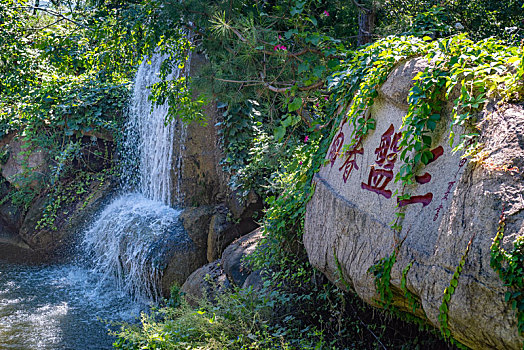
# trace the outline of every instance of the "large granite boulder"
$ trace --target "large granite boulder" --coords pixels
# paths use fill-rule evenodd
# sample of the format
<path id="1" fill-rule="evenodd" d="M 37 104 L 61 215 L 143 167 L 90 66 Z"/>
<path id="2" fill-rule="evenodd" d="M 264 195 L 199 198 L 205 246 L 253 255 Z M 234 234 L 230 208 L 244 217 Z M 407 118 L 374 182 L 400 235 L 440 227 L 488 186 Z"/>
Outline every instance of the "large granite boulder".
<path id="1" fill-rule="evenodd" d="M 258 272 L 252 270 L 246 262 L 245 259 L 254 252 L 263 236 L 262 230 L 260 228 L 236 240 L 224 250 L 221 261 L 223 268 L 230 281 L 236 285 L 242 287 L 248 287 L 245 283 L 254 272 L 258 276 Z M 253 281 L 257 279 L 251 278 Z"/>
<path id="2" fill-rule="evenodd" d="M 361 143 L 342 154 L 343 145 L 351 141 L 351 125 L 343 124 L 334 139 L 327 156 L 327 161 L 315 178 L 316 191 L 307 207 L 305 224 L 304 243 L 311 263 L 343 288 L 340 273 L 351 288 L 365 301 L 377 305 L 379 299 L 374 276 L 368 270 L 383 258 L 391 255 L 398 248 L 396 261 L 392 268 L 390 286 L 393 296 L 393 305 L 407 312 L 414 312 L 405 294 L 406 289 L 420 302 L 421 307 L 415 314 L 439 328 L 439 309 L 443 300 L 444 292 L 470 241 L 472 242 L 456 290 L 449 303 L 448 321 L 452 336 L 473 349 L 521 349 L 524 339 L 518 334 L 516 314 L 504 299 L 507 289 L 490 266 L 490 247 L 497 230 L 499 217 L 504 207 L 507 218 L 504 246 L 509 249 L 516 237 L 524 235 L 524 183 L 521 170 L 524 166 L 524 107 L 517 105 L 494 108 L 480 116 L 480 129 L 482 149 L 477 162 L 469 162 L 452 152 L 447 139 L 449 119 L 440 122 L 433 136 L 432 152 L 434 156 L 433 160 L 417 172 L 417 183 L 404 188 L 393 180 L 400 167 L 396 145 L 403 117 L 407 111 L 405 102 L 413 76 L 425 66 L 417 60 L 402 64 L 391 74 L 369 112 L 376 121 L 376 128 Z M 393 231 L 390 224 L 395 218 L 398 203 L 405 211 L 401 233 Z M 401 194 L 404 190 L 412 194 L 411 199 L 397 202 L 395 191 Z M 404 290 L 402 284 L 402 271 L 412 264 L 406 275 Z"/>

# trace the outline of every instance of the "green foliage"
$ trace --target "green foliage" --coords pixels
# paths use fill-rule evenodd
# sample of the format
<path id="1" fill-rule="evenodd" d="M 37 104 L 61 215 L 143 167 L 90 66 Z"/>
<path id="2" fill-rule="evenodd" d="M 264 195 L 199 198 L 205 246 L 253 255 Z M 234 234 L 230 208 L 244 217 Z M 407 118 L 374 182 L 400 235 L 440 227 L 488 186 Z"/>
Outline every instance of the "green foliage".
<path id="1" fill-rule="evenodd" d="M 453 1 L 425 0 L 406 1 L 400 0 L 386 0 L 378 12 L 379 32 L 396 33 L 421 33 L 435 37 L 443 37 L 460 31 L 469 33 L 474 40 L 479 40 L 490 37 L 506 40 L 516 44 L 521 40 L 524 34 L 521 23 L 524 18 L 524 12 L 521 1 L 517 0 L 496 1 L 484 0 L 457 0 Z"/>
<path id="2" fill-rule="evenodd" d="M 444 291 L 442 303 L 439 309 L 439 316 L 440 330 L 443 337 L 461 348 L 465 348 L 452 338 L 450 330 L 448 326 L 448 315 L 451 298 L 453 295 L 458 285 L 459 278 L 462 272 L 471 245 L 474 238 L 474 234 L 468 243 L 466 248 L 453 275 L 449 285 Z"/>
<path id="3" fill-rule="evenodd" d="M 460 89 L 460 94 L 453 102 L 453 111 L 449 122 L 450 136 L 450 145 L 454 145 L 455 133 L 454 126 L 472 129 L 475 118 L 475 112 L 483 108 L 490 97 L 507 100 L 514 98 L 522 98 L 521 83 L 517 83 L 515 69 L 522 65 L 522 48 L 507 46 L 494 39 L 488 39 L 475 43 L 462 34 L 450 38 L 431 42 L 426 49 L 426 56 L 433 64 L 414 78 L 415 83 L 408 96 L 409 109 L 407 115 L 403 118 L 402 135 L 399 145 L 402 149 L 399 159 L 404 162 L 396 179 L 406 184 L 412 184 L 414 173 L 420 165 L 428 163 L 433 157 L 430 151 L 433 141 L 431 136 L 441 118 L 441 112 L 445 103 Z M 474 133 L 466 133 L 460 136 L 461 142 L 455 147 L 455 151 L 462 150 L 467 154 L 475 148 Z"/>
<path id="4" fill-rule="evenodd" d="M 404 292 L 404 296 L 408 302 L 411 307 L 413 313 L 415 313 L 417 309 L 421 309 L 423 311 L 419 301 L 417 297 L 407 289 L 407 275 L 412 266 L 414 261 L 411 261 L 402 271 L 401 285 L 400 286 L 403 292 Z"/>
<path id="5" fill-rule="evenodd" d="M 522 88 L 523 52 L 522 48 L 504 45 L 495 39 L 487 39 L 476 43 L 468 39 L 464 33 L 450 38 L 432 41 L 428 38 L 419 39 L 415 37 L 390 37 L 376 42 L 354 53 L 341 66 L 341 70 L 333 74 L 329 79 L 329 87 L 332 93 L 331 101 L 337 102 L 331 112 L 347 113 L 347 119 L 354 127 L 352 138 L 354 143 L 374 128 L 375 120 L 365 117 L 365 111 L 373 104 L 373 100 L 377 95 L 376 89 L 383 83 L 394 65 L 401 61 L 417 56 L 423 56 L 433 64 L 415 77 L 415 83 L 408 96 L 409 110 L 403 120 L 400 158 L 403 163 L 395 180 L 411 185 L 415 170 L 430 161 L 433 156 L 430 151 L 433 141 L 431 136 L 441 118 L 441 109 L 459 85 L 461 94 L 454 101 L 454 107 L 450 123 L 450 144 L 454 142 L 454 126 L 470 126 L 475 119 L 475 112 L 483 107 L 488 98 L 501 98 L 505 100 L 522 99 Z M 455 150 L 461 149 L 466 152 L 475 146 L 470 141 L 474 134 L 464 134 Z"/>
<path id="6" fill-rule="evenodd" d="M 368 270 L 368 273 L 372 273 L 375 278 L 375 283 L 378 292 L 380 296 L 380 305 L 387 309 L 392 308 L 393 296 L 390 284 L 391 274 L 391 270 L 396 261 L 397 253 L 397 249 L 389 256 L 381 259 Z"/>
<path id="7" fill-rule="evenodd" d="M 202 101 L 193 101 L 185 74 L 170 76 L 173 67 L 183 69 L 192 46 L 180 28 L 161 15 L 162 11 L 157 1 L 149 1 L 114 4 L 80 2 L 73 6 L 56 1 L 46 7 L 33 8 L 31 1 L 0 0 L 0 137 L 15 133 L 23 144 L 24 170 L 17 181 L 21 186 L 9 194 L 13 203 L 27 209 L 38 193 L 43 192 L 48 195 L 49 204 L 38 227 L 48 226 L 56 229 L 55 221 L 59 210 L 72 200 L 68 191 L 76 192 L 77 188 L 70 188 L 67 181 L 73 176 L 69 171 L 82 163 L 79 155 L 92 151 L 92 147 L 84 138 L 89 137 L 93 143 L 101 138 L 119 142 L 123 126 L 123 114 L 129 96 L 130 80 L 134 75 L 136 66 L 145 56 L 158 52 L 166 57 L 161 72 L 162 81 L 153 88 L 152 99 L 158 103 L 170 102 L 170 118 L 179 117 L 186 121 L 202 118 L 201 112 L 194 112 L 202 106 Z M 45 155 L 52 171 L 50 176 L 42 177 L 27 165 L 27 160 L 35 150 Z M 98 170 L 82 169 L 82 176 L 95 176 Z M 30 185 L 35 179 L 41 183 L 39 188 Z M 105 162 L 106 169 L 113 167 Z M 107 153 L 104 158 L 111 159 Z"/>
<path id="8" fill-rule="evenodd" d="M 35 228 L 37 230 L 46 229 L 54 231 L 58 230 L 60 221 L 69 214 L 76 209 L 84 209 L 95 194 L 96 188 L 100 189 L 104 184 L 110 178 L 112 169 L 106 169 L 98 173 L 92 173 L 84 171 L 75 171 L 75 174 L 66 180 L 58 181 L 51 188 L 47 194 L 47 204 L 44 208 L 42 215 Z M 77 203 L 79 199 L 84 200 L 78 208 L 79 203 Z"/>
<path id="9" fill-rule="evenodd" d="M 313 329 L 304 329 L 298 338 L 294 328 L 294 318 L 289 316 L 283 317 L 272 312 L 272 308 L 275 303 L 282 305 L 290 301 L 289 297 L 279 292 L 265 290 L 263 295 L 255 293 L 252 289 L 241 289 L 220 294 L 213 302 L 202 300 L 198 309 L 191 308 L 183 301 L 179 307 L 164 307 L 154 310 L 150 315 L 142 314 L 140 328 L 124 324 L 119 332 L 114 333 L 119 337 L 113 348 L 120 349 L 242 349 L 326 349 L 331 348 L 324 341 L 321 331 Z M 273 323 L 277 317 L 282 323 Z"/>
<path id="10" fill-rule="evenodd" d="M 352 138 L 354 143 L 359 138 L 365 136 L 370 130 L 374 130 L 375 120 L 365 117 L 364 113 L 374 102 L 374 98 L 378 96 L 377 89 L 386 79 L 389 73 L 398 62 L 423 54 L 428 44 L 424 40 L 413 37 L 388 37 L 354 52 L 348 52 L 348 58 L 341 64 L 340 69 L 328 78 L 328 87 L 332 94 L 330 99 L 333 103 L 329 113 L 343 113 L 345 118 L 354 126 Z"/>
<path id="11" fill-rule="evenodd" d="M 412 35 L 422 37 L 426 36 L 435 37 L 446 37 L 454 32 L 453 27 L 447 23 L 449 23 L 449 16 L 443 7 L 434 6 L 427 11 L 419 12 L 413 19 L 409 29 L 404 35 Z"/>
<path id="12" fill-rule="evenodd" d="M 501 213 L 498 229 L 491 246 L 491 254 L 490 265 L 499 275 L 504 284 L 508 289 L 505 295 L 505 301 L 509 303 L 516 314 L 518 322 L 518 329 L 521 336 L 524 335 L 524 244 L 524 236 L 518 236 L 513 243 L 513 247 L 511 251 L 505 250 L 502 245 L 504 236 L 505 224 L 505 214 Z"/>

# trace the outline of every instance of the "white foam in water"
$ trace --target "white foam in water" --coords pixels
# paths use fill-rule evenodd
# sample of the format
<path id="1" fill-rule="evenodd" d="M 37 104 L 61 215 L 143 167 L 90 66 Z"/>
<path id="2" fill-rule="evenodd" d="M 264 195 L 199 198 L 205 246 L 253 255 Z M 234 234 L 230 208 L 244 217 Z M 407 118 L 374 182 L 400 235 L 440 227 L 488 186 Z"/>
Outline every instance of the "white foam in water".
<path id="1" fill-rule="evenodd" d="M 113 201 L 101 214 L 91 229 L 87 232 L 84 242 L 88 251 L 92 254 L 92 260 L 97 270 L 104 276 L 104 280 L 115 280 L 118 288 L 127 292 L 139 301 L 154 300 L 159 296 L 158 284 L 161 274 L 151 255 L 152 249 L 158 241 L 167 235 L 177 224 L 177 219 L 180 212 L 158 202 L 145 198 L 142 194 L 134 193 L 124 195 Z"/>
<path id="2" fill-rule="evenodd" d="M 101 276 L 95 272 L 73 264 L 53 266 L 29 266 L 10 264 L 0 262 L 0 285 L 4 286 L 0 292 L 0 349 L 18 349 L 22 350 L 37 349 L 63 350 L 70 349 L 110 349 L 112 340 L 107 334 L 107 329 L 98 319 L 105 319 L 133 321 L 140 310 L 137 304 L 131 303 L 126 295 L 116 290 L 112 284 L 100 285 Z"/>

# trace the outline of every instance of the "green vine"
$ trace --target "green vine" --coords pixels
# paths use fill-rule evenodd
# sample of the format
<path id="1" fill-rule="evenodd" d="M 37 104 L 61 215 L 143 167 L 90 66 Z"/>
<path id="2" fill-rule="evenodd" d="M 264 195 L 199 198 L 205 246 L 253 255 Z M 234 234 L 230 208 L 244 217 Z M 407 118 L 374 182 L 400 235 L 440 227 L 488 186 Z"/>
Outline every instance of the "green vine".
<path id="1" fill-rule="evenodd" d="M 501 279 L 508 288 L 508 290 L 505 294 L 505 301 L 511 305 L 512 309 L 516 311 L 518 322 L 518 328 L 520 336 L 524 336 L 524 236 L 518 236 L 514 242 L 512 251 L 506 251 L 502 246 L 505 228 L 505 215 L 503 211 L 500 217 L 497 233 L 493 240 L 491 247 L 491 256 L 490 265 L 499 275 Z"/>
<path id="2" fill-rule="evenodd" d="M 72 180 L 66 182 L 62 181 L 56 183 L 52 188 L 48 196 L 47 204 L 44 208 L 41 218 L 36 224 L 35 229 L 49 229 L 53 231 L 57 231 L 59 226 L 59 217 L 67 215 L 72 208 L 77 202 L 79 198 L 82 198 L 80 209 L 85 209 L 90 201 L 96 193 L 90 189 L 96 182 L 98 191 L 105 182 L 111 171 L 105 170 L 99 173 L 91 173 L 83 171 L 79 171 Z"/>
<path id="3" fill-rule="evenodd" d="M 412 266 L 414 261 L 411 261 L 402 271 L 401 285 L 400 285 L 403 292 L 404 292 L 404 296 L 407 300 L 413 312 L 414 313 L 415 313 L 417 309 L 422 309 L 420 304 L 417 299 L 415 295 L 408 290 L 407 285 L 407 275 Z"/>
<path id="4" fill-rule="evenodd" d="M 465 250 L 453 275 L 449 285 L 444 291 L 442 304 L 439 308 L 439 320 L 441 333 L 443 337 L 459 347 L 464 347 L 452 338 L 448 323 L 448 319 L 449 305 L 451 298 L 455 292 L 458 285 L 459 278 L 462 272 L 470 248 L 473 240 L 475 236 L 475 233 L 469 241 Z"/>
<path id="5" fill-rule="evenodd" d="M 336 266 L 339 278 L 339 279 L 348 291 L 351 290 L 352 290 L 350 283 L 345 279 L 343 273 L 342 266 L 338 258 L 334 247 L 333 253 Z"/>
<path id="6" fill-rule="evenodd" d="M 381 259 L 374 265 L 369 268 L 368 272 L 373 274 L 375 278 L 375 284 L 378 292 L 380 296 L 379 304 L 386 309 L 392 310 L 393 294 L 391 288 L 390 282 L 391 278 L 391 272 L 392 268 L 396 261 L 397 255 L 397 249 L 395 249 L 393 253 L 389 256 L 385 257 Z"/>

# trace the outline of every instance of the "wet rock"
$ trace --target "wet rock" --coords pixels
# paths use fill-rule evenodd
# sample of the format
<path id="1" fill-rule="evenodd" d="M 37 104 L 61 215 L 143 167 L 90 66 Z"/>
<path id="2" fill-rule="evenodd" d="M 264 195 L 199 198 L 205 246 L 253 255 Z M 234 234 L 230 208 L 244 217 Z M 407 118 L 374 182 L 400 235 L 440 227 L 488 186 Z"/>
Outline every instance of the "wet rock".
<path id="1" fill-rule="evenodd" d="M 42 225 L 45 213 L 50 200 L 45 194 L 36 199 L 25 215 L 19 231 L 20 236 L 35 253 L 47 260 L 62 259 L 66 259 L 69 254 L 68 249 L 76 243 L 79 237 L 78 233 L 82 232 L 91 221 L 94 214 L 102 208 L 107 202 L 112 195 L 116 184 L 111 180 L 107 180 L 103 182 L 94 181 L 90 184 L 89 188 L 84 194 L 77 196 L 71 204 L 66 207 L 61 207 L 56 213 L 56 217 L 53 224 Z"/>
<path id="2" fill-rule="evenodd" d="M 22 213 L 20 209 L 12 203 L 10 196 L 10 192 L 13 188 L 2 178 L 0 178 L 0 218 L 3 222 L 4 227 L 11 231 L 16 232 L 19 230 L 22 220 Z"/>
<path id="3" fill-rule="evenodd" d="M 207 247 L 208 234 L 211 220 L 215 212 L 214 206 L 202 206 L 198 207 L 194 207 L 186 208 L 180 215 L 180 219 L 186 231 L 196 245 L 198 247 L 205 250 Z"/>
<path id="4" fill-rule="evenodd" d="M 206 117 L 206 124 L 192 123 L 185 127 L 183 138 L 175 138 L 174 150 L 182 150 L 174 153 L 173 164 L 180 164 L 177 176 L 173 177 L 173 189 L 180 192 L 183 196 L 181 206 L 196 206 L 217 204 L 223 201 L 227 192 L 227 176 L 223 173 L 220 163 L 223 156 L 219 146 L 218 128 L 214 125 L 218 122 L 218 112 L 214 101 L 203 106 L 203 112 Z M 195 53 L 191 56 L 190 69 L 190 76 L 197 77 L 202 68 L 207 62 L 203 55 Z M 198 91 L 195 91 L 195 98 L 198 98 Z M 178 197 L 175 193 L 173 198 Z"/>
<path id="5" fill-rule="evenodd" d="M 261 290 L 264 286 L 263 274 L 262 271 L 258 270 L 251 273 L 250 273 L 244 282 L 242 286 L 243 289 L 251 288 L 254 290 Z"/>
<path id="6" fill-rule="evenodd" d="M 254 252 L 259 242 L 262 238 L 262 229 L 258 229 L 236 240 L 224 250 L 221 261 L 225 272 L 231 282 L 238 286 L 243 286 L 250 275 L 253 272 L 244 261 L 245 257 L 246 257 Z"/>
<path id="7" fill-rule="evenodd" d="M 234 225 L 227 219 L 227 209 L 226 212 L 219 212 L 214 215 L 213 216 L 210 221 L 208 237 L 207 238 L 207 258 L 210 263 L 220 258 L 220 256 L 227 245 L 237 238 L 236 232 L 232 233 L 233 230 L 228 230 Z"/>
<path id="8" fill-rule="evenodd" d="M 162 269 L 161 290 L 165 298 L 169 297 L 170 289 L 172 285 L 183 285 L 187 278 L 195 271 L 206 263 L 205 250 L 197 246 L 188 236 L 175 235 L 168 239 L 162 239 L 163 252 L 154 254 L 157 258 L 162 260 L 159 265 Z"/>
<path id="9" fill-rule="evenodd" d="M 188 300 L 191 304 L 196 304 L 198 300 L 206 296 L 211 300 L 219 294 L 228 290 L 234 285 L 238 287 L 247 288 L 251 287 L 256 290 L 260 290 L 263 286 L 262 273 L 259 271 L 253 271 L 247 266 L 243 260 L 255 251 L 255 249 L 262 237 L 261 229 L 257 229 L 235 241 L 225 249 L 222 258 L 206 265 L 193 272 L 183 285 L 181 291 L 187 294 Z"/>
<path id="10" fill-rule="evenodd" d="M 226 276 L 222 267 L 220 261 L 215 261 L 206 265 L 205 265 L 192 273 L 181 287 L 181 291 L 185 294 L 186 299 L 190 304 L 194 305 L 198 304 L 198 301 L 205 297 L 212 300 L 218 295 L 230 289 L 231 288 L 231 284 Z"/>
<path id="11" fill-rule="evenodd" d="M 392 255 L 395 246 L 399 249 L 391 274 L 391 287 L 393 294 L 393 305 L 407 312 L 413 312 L 401 287 L 403 269 L 413 263 L 406 276 L 406 289 L 421 301 L 422 308 L 415 313 L 438 328 L 439 307 L 442 303 L 444 292 L 470 240 L 472 244 L 456 289 L 449 303 L 448 322 L 453 336 L 467 346 L 477 349 L 521 349 L 524 339 L 518 335 L 516 314 L 503 298 L 507 289 L 490 266 L 490 247 L 497 230 L 498 220 L 504 204 L 507 217 L 504 244 L 509 249 L 516 237 L 524 235 L 524 185 L 522 174 L 524 163 L 524 108 L 520 105 L 507 106 L 481 117 L 481 141 L 483 148 L 476 163 L 468 163 L 452 152 L 447 140 L 448 128 L 441 121 L 432 137 L 433 161 L 416 172 L 418 182 L 405 188 L 392 180 L 401 167 L 395 156 L 394 141 L 407 110 L 401 106 L 411 83 L 406 77 L 412 76 L 423 67 L 416 62 L 406 62 L 401 74 L 392 74 L 370 111 L 377 123 L 376 128 L 362 142 L 361 151 L 339 155 L 337 151 L 350 141 L 351 127 L 346 124 L 336 136 L 327 155 L 328 162 L 315 177 L 316 190 L 307 208 L 305 224 L 304 243 L 311 263 L 333 281 L 344 288 L 339 278 L 338 262 L 344 278 L 358 295 L 366 301 L 376 305 L 379 299 L 373 275 L 367 271 L 382 258 Z M 394 220 L 398 203 L 406 210 L 401 233 L 396 233 L 390 227 L 390 222 Z M 395 191 L 412 193 L 411 199 L 397 202 Z M 393 98 L 402 100 L 397 103 L 389 102 Z M 402 75 L 397 83 L 393 78 Z"/>

